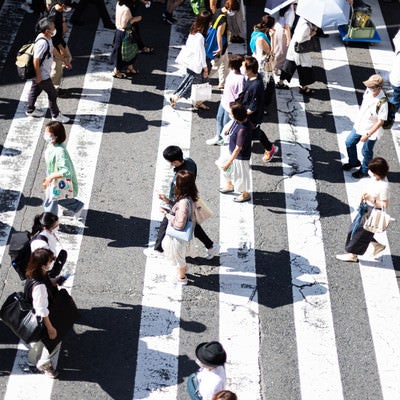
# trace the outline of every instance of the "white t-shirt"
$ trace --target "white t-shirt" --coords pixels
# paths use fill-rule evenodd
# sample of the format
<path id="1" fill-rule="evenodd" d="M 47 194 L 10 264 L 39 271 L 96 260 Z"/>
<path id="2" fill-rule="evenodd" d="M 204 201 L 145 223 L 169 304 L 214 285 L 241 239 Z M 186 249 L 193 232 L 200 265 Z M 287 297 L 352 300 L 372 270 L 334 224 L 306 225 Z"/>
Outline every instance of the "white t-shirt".
<path id="1" fill-rule="evenodd" d="M 32 240 L 30 245 L 31 249 L 31 252 L 33 252 L 37 249 L 42 248 L 51 250 L 56 258 L 61 248 L 62 250 L 62 247 L 55 233 L 44 229 L 44 230 L 40 232 L 40 235 L 44 236 L 48 239 L 48 243 L 44 240 L 38 239 Z"/>
<path id="2" fill-rule="evenodd" d="M 201 395 L 203 400 L 212 400 L 213 395 L 219 391 L 223 390 L 225 386 L 226 382 L 226 377 L 225 370 L 224 366 L 219 366 L 211 370 L 203 367 L 199 370 L 196 375 L 199 385 L 199 392 Z"/>
<path id="3" fill-rule="evenodd" d="M 362 104 L 358 113 L 357 120 L 354 126 L 354 128 L 359 135 L 363 135 L 367 134 L 370 129 L 376 124 L 378 120 L 386 120 L 388 113 L 388 106 L 387 102 L 383 103 L 380 108 L 377 115 L 376 110 L 377 104 L 382 97 L 385 97 L 385 93 L 381 89 L 378 95 L 374 97 L 371 89 L 367 88 L 364 94 Z M 369 137 L 369 140 L 375 140 L 379 139 L 383 132 L 383 128 L 381 126 L 374 134 Z"/>
<path id="4" fill-rule="evenodd" d="M 49 49 L 49 53 L 45 57 L 40 67 L 40 71 L 42 80 L 50 79 L 51 70 L 53 61 L 53 47 L 52 40 L 47 39 L 42 33 L 37 36 L 35 40 L 34 51 L 34 58 L 41 60 L 48 49 Z M 40 38 L 44 38 L 46 40 L 37 40 Z"/>
<path id="5" fill-rule="evenodd" d="M 388 178 L 381 179 L 383 180 L 378 180 L 374 177 L 370 177 L 366 182 L 366 187 L 365 185 L 366 192 L 370 195 L 372 195 L 375 199 L 384 200 L 384 201 L 389 200 L 389 183 L 387 179 Z M 375 205 L 372 202 L 368 201 L 366 202 L 371 206 Z"/>

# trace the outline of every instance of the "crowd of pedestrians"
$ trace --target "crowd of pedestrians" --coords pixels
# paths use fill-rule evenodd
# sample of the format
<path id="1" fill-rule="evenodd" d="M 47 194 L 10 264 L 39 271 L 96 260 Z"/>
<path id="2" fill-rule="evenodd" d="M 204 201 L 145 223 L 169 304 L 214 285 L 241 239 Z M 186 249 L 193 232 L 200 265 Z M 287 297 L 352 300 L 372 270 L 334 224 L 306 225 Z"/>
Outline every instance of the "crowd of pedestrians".
<path id="1" fill-rule="evenodd" d="M 239 0 L 227 0 L 222 4 L 210 0 L 198 13 L 190 29 L 186 45 L 191 51 L 190 64 L 186 65 L 186 74 L 170 98 L 170 106 L 174 108 L 181 98 L 190 99 L 193 84 L 206 82 L 213 73 L 219 74 L 217 88 L 223 91 L 216 118 L 216 131 L 214 137 L 206 141 L 207 145 L 223 145 L 228 142 L 229 156 L 220 166 L 226 184 L 219 190 L 223 194 L 237 192 L 234 202 L 241 203 L 251 200 L 250 163 L 253 139 L 259 139 L 264 148 L 263 161 L 269 162 L 279 150 L 260 127 L 264 119 L 266 105 L 271 99 L 270 85 L 279 90 L 289 90 L 290 81 L 297 70 L 301 94 L 308 96 L 314 91 L 308 86 L 315 82 L 311 53 L 298 53 L 294 45 L 310 41 L 317 33 L 317 27 L 303 17 L 295 18 L 295 2 L 283 8 L 276 17 L 263 16 L 255 26 L 250 38 L 251 56 L 228 54 L 228 43 L 243 43 L 241 11 Z M 82 16 L 88 0 L 81 0 L 77 6 L 69 0 L 57 0 L 54 4 L 47 2 L 48 16 L 39 21 L 34 50 L 34 64 L 35 74 L 29 94 L 26 112 L 27 117 L 41 117 L 45 114 L 35 107 L 36 99 L 43 90 L 47 93 L 52 122 L 45 124 L 44 139 L 47 143 L 45 152 L 46 174 L 43 184 L 45 191 L 44 212 L 36 217 L 32 231 L 31 256 L 26 275 L 28 279 L 25 289 L 32 301 L 37 314 L 44 319 L 47 339 L 56 339 L 57 332 L 49 317 L 50 301 L 57 285 L 64 283 L 60 274 L 67 259 L 67 252 L 62 248 L 56 233 L 58 225 L 58 205 L 63 206 L 63 216 L 78 218 L 84 204 L 78 200 L 78 184 L 73 164 L 65 146 L 66 134 L 63 124 L 70 121 L 58 108 L 57 97 L 62 95 L 61 83 L 64 68 L 71 68 L 72 57 L 64 37 L 68 29 L 64 15 L 74 7 L 75 11 L 71 21 L 78 25 L 83 23 Z M 186 286 L 188 267 L 186 257 L 194 254 L 192 236 L 198 238 L 205 246 L 207 260 L 219 255 L 220 246 L 208 237 L 197 219 L 199 193 L 196 185 L 197 165 L 191 158 L 184 158 L 182 150 L 177 146 L 168 146 L 163 153 L 165 160 L 175 169 L 168 196 L 160 193 L 161 209 L 165 216 L 160 226 L 154 248 L 145 249 L 145 255 L 155 257 L 165 257 L 176 270 L 176 283 Z M 373 157 L 374 145 L 383 132 L 382 126 L 388 115 L 388 102 L 380 102 L 384 96 L 382 76 L 375 74 L 363 83 L 366 87 L 358 118 L 346 142 L 348 161 L 342 168 L 346 171 L 361 167 L 351 175 L 358 179 L 371 175 L 361 198 L 367 205 L 366 218 L 374 207 L 387 208 L 389 203 L 388 164 L 382 157 Z M 134 63 L 138 53 L 153 53 L 153 48 L 144 45 L 139 28 L 142 17 L 137 14 L 138 0 L 117 0 L 115 24 L 111 21 L 103 0 L 94 0 L 106 29 L 115 29 L 111 61 L 114 67 L 112 75 L 120 80 L 139 73 Z M 221 399 L 236 400 L 237 396 L 225 388 L 226 378 L 224 365 L 228 357 L 221 344 L 214 341 L 199 344 L 195 352 L 200 369 L 188 379 L 188 392 L 192 399 L 215 400 Z M 347 253 L 336 256 L 339 260 L 355 262 L 372 242 L 375 257 L 386 248 L 374 239 L 374 235 L 353 224 L 349 230 L 345 248 Z M 58 374 L 51 361 L 59 351 L 60 343 L 50 348 L 40 341 L 31 344 L 29 352 L 29 364 L 54 379 Z M 391 100 L 398 111 L 400 104 L 400 30 L 395 39 L 395 62 L 389 78 L 394 92 Z M 52 191 L 54 182 L 60 178 L 66 178 L 72 183 L 72 198 L 56 199 Z M 182 0 L 166 0 L 162 19 L 170 25 L 178 22 L 172 15 Z M 210 56 L 206 51 L 207 34 L 210 27 L 216 31 L 217 47 Z M 124 43 L 128 35 L 138 51 L 129 58 L 125 55 Z M 359 141 L 363 142 L 362 161 L 358 159 L 356 146 Z M 22 3 L 21 8 L 30 13 L 32 9 L 29 1 Z M 203 101 L 198 101 L 194 107 L 209 110 Z M 188 233 L 188 237 L 171 234 L 171 230 Z M 149 1 L 140 0 L 147 7 L 151 6 Z"/>

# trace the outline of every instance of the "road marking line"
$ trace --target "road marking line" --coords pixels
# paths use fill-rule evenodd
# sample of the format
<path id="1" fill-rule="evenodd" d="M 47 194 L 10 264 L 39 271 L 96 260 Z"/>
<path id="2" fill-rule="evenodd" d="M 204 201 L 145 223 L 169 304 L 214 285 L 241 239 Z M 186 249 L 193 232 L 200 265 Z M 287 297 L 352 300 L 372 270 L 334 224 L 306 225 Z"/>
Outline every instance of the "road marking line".
<path id="1" fill-rule="evenodd" d="M 134 399 L 142 399 L 169 400 L 177 398 L 180 315 L 182 296 L 182 290 L 180 285 L 176 286 L 170 282 L 176 277 L 176 270 L 164 259 L 157 259 L 148 257 L 146 263 L 142 297 L 142 308 L 134 389 Z M 173 109 L 165 103 L 162 114 L 162 124 L 158 149 L 152 205 L 149 243 L 155 242 L 157 231 L 162 215 L 159 210 L 160 202 L 157 192 L 168 194 L 173 171 L 165 161 L 162 155 L 163 150 L 169 145 L 175 144 L 181 147 L 185 156 L 189 156 L 192 112 L 187 103 L 181 102 Z M 170 45 L 167 70 L 165 88 L 176 88 L 181 77 L 182 70 L 174 62 L 179 50 L 173 47 L 185 40 L 181 33 L 179 27 L 171 26 Z M 168 99 L 168 91 L 163 93 Z M 177 18 L 181 20 L 178 9 Z"/>
<path id="2" fill-rule="evenodd" d="M 97 160 L 102 138 L 102 132 L 107 112 L 113 81 L 107 61 L 108 54 L 103 54 L 105 49 L 110 47 L 109 43 L 112 41 L 112 32 L 98 30 L 95 39 L 83 86 L 83 90 L 77 111 L 77 117 L 84 116 L 80 118 L 80 125 L 74 124 L 71 130 L 68 143 L 68 149 L 75 166 L 79 182 L 79 197 L 85 204 L 85 209 L 89 206 L 92 187 L 96 170 Z M 42 375 L 32 374 L 26 374 L 20 369 L 27 364 L 27 348 L 20 342 L 10 378 L 8 382 L 7 389 L 4 400 L 23 400 L 33 398 L 50 399 L 54 381 Z M 83 234 L 83 228 L 80 224 L 76 228 L 75 234 L 71 235 L 63 233 L 59 234 L 64 246 L 68 252 L 68 259 L 67 268 L 72 274 L 68 281 L 68 287 L 71 292 Z M 93 96 L 93 87 L 96 87 L 97 95 Z M 85 214 L 82 214 L 84 224 Z"/>
<path id="3" fill-rule="evenodd" d="M 257 400 L 261 398 L 260 389 L 261 380 L 259 364 L 260 360 L 259 347 L 260 343 L 258 298 L 256 274 L 254 232 L 254 217 L 252 201 L 245 203 L 233 203 L 233 196 L 220 194 L 220 241 L 221 249 L 219 273 L 220 286 L 219 295 L 219 338 L 227 353 L 226 373 L 227 377 L 227 387 L 236 393 L 239 398 Z M 221 157 L 229 156 L 228 146 L 223 146 L 221 150 Z M 225 180 L 221 172 L 221 187 L 225 187 Z M 253 177 L 250 173 L 250 183 Z M 252 195 L 252 187 L 249 191 Z"/>
<path id="4" fill-rule="evenodd" d="M 297 343 L 299 373 L 302 399 L 320 398 L 338 400 L 344 398 L 339 367 L 329 290 L 324 248 L 316 195 L 317 189 L 312 173 L 312 163 L 310 159 L 310 141 L 302 96 L 291 94 L 298 90 L 294 88 L 289 92 L 277 91 L 277 102 L 282 155 L 286 208 L 286 214 L 292 278 L 293 304 Z M 297 80 L 292 80 L 292 86 L 298 86 Z"/>
<path id="5" fill-rule="evenodd" d="M 369 320 L 383 396 L 385 400 L 397 399 L 400 388 L 398 373 L 400 369 L 400 324 L 398 316 L 400 312 L 400 297 L 386 234 L 376 235 L 378 241 L 386 245 L 383 258 L 373 262 L 370 248 L 364 256 L 359 257 L 359 264 Z M 333 84 L 328 84 L 336 130 L 344 133 L 338 134 L 338 142 L 341 153 L 346 156 L 345 140 L 352 126 L 345 122 L 345 118 L 352 114 L 354 120 L 359 110 L 355 93 L 351 96 L 347 93 L 345 99 L 341 91 L 343 87 Z M 342 46 L 334 44 L 331 38 L 321 41 L 321 49 L 328 82 L 340 82 L 344 87 L 353 85 L 349 68 L 346 51 Z M 380 30 L 382 41 L 378 48 L 371 48 L 370 53 L 375 69 L 384 76 L 390 70 L 392 52 L 386 30 Z M 346 188 L 349 204 L 353 207 L 352 220 L 356 214 L 356 210 L 365 182 L 362 178 L 356 182 L 345 173 Z M 383 22 L 379 7 L 373 17 L 375 23 L 382 24 Z M 399 146 L 394 139 L 398 158 L 400 158 Z M 343 78 L 349 76 L 349 82 L 343 82 Z M 358 145 L 359 153 L 362 146 Z"/>
<path id="6" fill-rule="evenodd" d="M 360 268 L 370 324 L 383 395 L 384 400 L 394 400 L 399 398 L 400 386 L 399 374 L 400 368 L 400 294 L 386 233 L 376 235 L 377 240 L 384 243 L 387 247 L 382 258 L 371 263 L 371 255 L 360 258 Z M 388 35 L 381 11 L 379 6 L 374 9 L 373 19 L 376 24 L 385 28 L 379 31 L 382 41 L 379 46 L 370 47 L 370 54 L 375 70 L 388 80 L 388 75 L 392 68 L 393 52 L 391 45 L 391 39 Z M 400 148 L 399 143 L 394 135 L 393 140 L 398 158 L 400 158 Z M 359 196 L 359 191 L 356 197 L 351 200 L 355 202 Z M 390 132 L 385 130 L 386 135 Z"/>

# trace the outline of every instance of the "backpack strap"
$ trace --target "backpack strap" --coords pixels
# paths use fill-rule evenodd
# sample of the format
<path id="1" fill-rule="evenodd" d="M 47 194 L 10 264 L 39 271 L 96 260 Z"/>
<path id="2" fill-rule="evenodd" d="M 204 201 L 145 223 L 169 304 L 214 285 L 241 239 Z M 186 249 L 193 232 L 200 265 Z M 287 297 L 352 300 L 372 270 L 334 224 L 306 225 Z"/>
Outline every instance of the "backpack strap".
<path id="1" fill-rule="evenodd" d="M 386 102 L 388 102 L 388 99 L 385 95 L 384 97 L 380 98 L 377 104 L 376 109 L 376 114 L 378 114 L 381 106 Z"/>
<path id="2" fill-rule="evenodd" d="M 42 240 L 46 242 L 47 244 L 48 242 L 48 238 L 44 235 L 40 233 L 37 233 L 32 237 L 31 242 L 35 240 Z"/>
<path id="3" fill-rule="evenodd" d="M 224 18 L 225 14 L 221 13 L 217 18 L 213 25 L 212 26 L 213 29 L 217 29 L 219 23 L 223 16 Z"/>
<path id="4" fill-rule="evenodd" d="M 44 61 L 44 59 L 50 57 L 50 46 L 46 38 L 40 37 L 34 42 L 35 44 L 40 40 L 45 40 L 47 45 L 47 48 L 45 52 L 40 60 L 40 61 L 39 65 L 41 66 Z"/>

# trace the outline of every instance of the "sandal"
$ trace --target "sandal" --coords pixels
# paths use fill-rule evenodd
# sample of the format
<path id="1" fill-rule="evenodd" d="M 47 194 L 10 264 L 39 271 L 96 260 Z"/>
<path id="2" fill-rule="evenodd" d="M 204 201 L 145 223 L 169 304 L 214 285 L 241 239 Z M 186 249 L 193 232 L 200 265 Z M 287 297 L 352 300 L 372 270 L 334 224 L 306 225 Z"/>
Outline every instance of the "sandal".
<path id="1" fill-rule="evenodd" d="M 210 110 L 210 106 L 209 108 L 208 106 L 201 102 L 200 103 L 196 103 L 194 106 L 194 108 L 199 109 L 206 110 Z"/>
<path id="2" fill-rule="evenodd" d="M 277 82 L 275 86 L 276 88 L 277 89 L 288 90 L 290 89 L 288 85 L 284 84 L 282 84 L 278 82 L 278 84 Z"/>
<path id="3" fill-rule="evenodd" d="M 174 108 L 177 102 L 177 100 L 175 98 L 171 97 L 170 96 L 169 101 L 171 108 Z"/>
<path id="4" fill-rule="evenodd" d="M 184 277 L 186 278 L 182 278 L 178 276 L 176 280 L 178 284 L 183 285 L 181 286 L 186 285 L 188 284 L 188 280 L 186 276 Z"/>
<path id="5" fill-rule="evenodd" d="M 125 72 L 126 74 L 131 75 L 135 75 L 139 73 L 139 71 L 132 67 L 131 68 L 127 68 Z"/>
<path id="6" fill-rule="evenodd" d="M 139 53 L 144 54 L 152 54 L 154 52 L 154 48 L 147 47 L 143 47 L 139 52 Z"/>
<path id="7" fill-rule="evenodd" d="M 243 203 L 249 201 L 250 201 L 251 197 L 250 196 L 246 197 L 243 197 L 241 194 L 239 197 L 235 197 L 233 200 L 234 202 L 239 203 Z"/>
<path id="8" fill-rule="evenodd" d="M 234 191 L 234 189 L 232 188 L 221 188 L 220 187 L 219 192 L 223 194 L 233 193 Z"/>
<path id="9" fill-rule="evenodd" d="M 112 75 L 114 78 L 121 79 L 127 79 L 127 75 L 125 73 L 119 72 L 117 73 L 113 72 Z"/>

